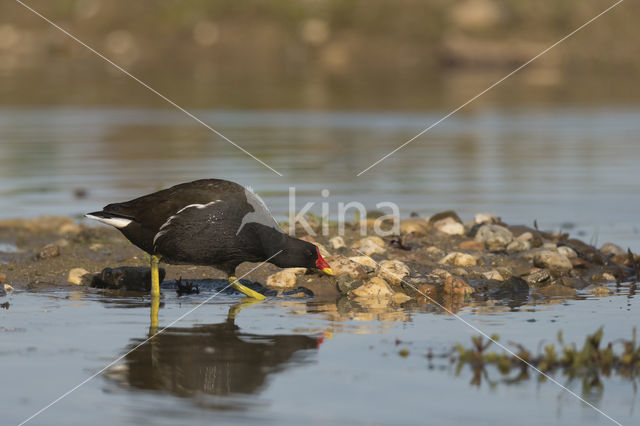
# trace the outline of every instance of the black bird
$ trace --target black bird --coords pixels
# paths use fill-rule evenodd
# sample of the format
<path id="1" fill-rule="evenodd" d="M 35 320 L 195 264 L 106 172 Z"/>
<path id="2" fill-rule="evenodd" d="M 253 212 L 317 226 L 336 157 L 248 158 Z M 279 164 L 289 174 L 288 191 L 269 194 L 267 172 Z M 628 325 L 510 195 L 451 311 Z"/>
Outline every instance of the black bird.
<path id="1" fill-rule="evenodd" d="M 330 275 L 334 274 L 314 244 L 286 235 L 280 228 L 262 200 L 249 189 L 233 182 L 219 179 L 204 179 L 178 185 L 122 203 L 109 204 L 101 211 L 90 213 L 85 216 L 116 227 L 132 243 L 151 255 L 152 296 L 159 296 L 158 263 L 161 259 L 168 263 L 202 265 L 208 265 L 225 272 L 232 286 L 248 296 L 260 299 L 264 296 L 242 285 L 233 275 L 237 266 L 244 261 L 259 262 L 267 261 L 281 267 L 294 267 L 317 268 Z"/>

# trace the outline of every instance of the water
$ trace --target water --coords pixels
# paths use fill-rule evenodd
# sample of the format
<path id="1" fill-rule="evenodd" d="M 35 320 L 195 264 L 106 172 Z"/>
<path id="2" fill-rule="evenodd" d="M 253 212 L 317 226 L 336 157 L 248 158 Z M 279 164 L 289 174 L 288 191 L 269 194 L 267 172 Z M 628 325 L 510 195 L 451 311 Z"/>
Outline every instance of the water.
<path id="1" fill-rule="evenodd" d="M 497 213 L 509 224 L 537 222 L 542 229 L 563 230 L 598 245 L 608 240 L 640 251 L 639 194 L 640 123 L 637 108 L 602 108 L 488 109 L 455 115 L 359 178 L 356 174 L 439 118 L 444 112 L 278 112 L 199 110 L 194 113 L 284 175 L 280 177 L 177 111 L 161 109 L 6 107 L 0 108 L 0 218 L 81 214 L 173 184 L 206 177 L 224 177 L 254 187 L 281 220 L 289 211 L 289 187 L 295 187 L 297 211 L 312 201 L 318 215 L 326 201 L 334 218 L 339 202 L 360 201 L 372 210 L 381 201 L 397 202 L 404 217 L 413 211 L 426 215 L 453 208 L 466 220 L 482 210 Z M 171 323 L 213 293 L 178 298 L 167 290 L 160 311 L 160 327 L 170 326 L 159 338 L 147 343 L 150 310 L 146 299 L 88 290 L 51 292 L 17 292 L 0 300 L 11 304 L 0 312 L 0 410 L 3 424 L 17 424 L 90 376 L 99 375 L 34 419 L 32 424 L 144 424 L 191 425 L 213 422 L 276 424 L 325 423 L 366 424 L 461 424 L 610 424 L 606 419 L 553 384 L 533 379 L 511 384 L 493 369 L 478 387 L 467 367 L 459 374 L 444 359 L 431 366 L 425 355 L 428 350 L 444 351 L 476 334 L 459 321 L 432 308 L 406 310 L 381 306 L 357 308 L 305 299 L 270 300 L 241 309 L 238 298 L 222 294 L 175 324 Z M 459 314 L 487 333 L 499 333 L 503 342 L 516 341 L 535 350 L 562 330 L 566 340 L 582 344 L 586 334 L 604 325 L 606 341 L 631 337 L 637 313 L 637 298 L 623 286 L 616 295 L 596 299 L 582 292 L 576 300 L 528 303 L 516 309 L 496 302 L 469 303 Z M 615 376 L 603 377 L 600 391 L 558 374 L 556 379 L 624 424 L 638 423 L 635 383 Z M 397 354 L 403 347 L 411 352 L 406 359 Z M 101 371 L 121 355 L 125 357 Z M 320 196 L 325 187 L 331 196 Z"/>
<path id="2" fill-rule="evenodd" d="M 445 360 L 428 361 L 425 356 L 429 349 L 439 354 L 456 342 L 468 344 L 473 331 L 450 315 L 387 308 L 346 310 L 331 302 L 273 299 L 245 306 L 235 296 L 220 294 L 175 324 L 170 324 L 214 293 L 206 289 L 200 294 L 179 298 L 166 289 L 160 313 L 160 326 L 169 328 L 150 342 L 148 300 L 130 296 L 117 297 L 94 290 L 37 293 L 19 292 L 8 297 L 9 309 L 0 309 L 0 365 L 3 424 L 16 424 L 92 375 L 101 373 L 34 419 L 31 424 L 63 425 L 82 424 L 148 424 L 193 425 L 214 421 L 222 423 L 298 424 L 303 423 L 372 424 L 422 424 L 432 421 L 442 424 L 513 424 L 515 419 L 522 424 L 611 424 L 608 420 L 552 383 L 531 379 L 513 383 L 492 369 L 479 385 L 472 385 L 473 374 L 467 366 L 459 373 Z M 554 341 L 557 330 L 563 330 L 565 341 L 582 344 L 586 327 L 593 331 L 604 323 L 606 341 L 630 337 L 638 307 L 637 299 L 624 285 L 612 296 L 597 299 L 582 293 L 579 300 L 538 304 L 532 301 L 514 310 L 496 303 L 473 303 L 459 312 L 460 316 L 488 333 L 498 333 L 505 344 L 513 340 L 535 350 L 543 342 Z M 570 380 L 559 373 L 554 378 L 625 425 L 638 423 L 638 397 L 633 381 L 615 376 L 601 377 L 602 387 L 586 388 L 580 379 Z M 397 355 L 402 348 L 410 350 L 406 358 Z"/>
<path id="3" fill-rule="evenodd" d="M 328 202 L 330 216 L 337 216 L 339 202 L 360 201 L 372 210 L 381 201 L 397 202 L 404 217 L 413 211 L 426 215 L 453 208 L 466 219 L 481 211 L 495 212 L 509 223 L 532 224 L 535 219 L 543 229 L 565 229 L 585 240 L 600 244 L 609 241 L 640 250 L 640 229 L 637 212 L 640 205 L 639 169 L 636 162 L 640 155 L 638 110 L 633 108 L 564 108 L 489 110 L 455 115 L 360 177 L 355 175 L 441 117 L 444 113 L 354 112 L 264 112 L 196 110 L 195 114 L 285 176 L 279 176 L 178 111 L 157 109 L 58 108 L 4 108 L 0 110 L 0 217 L 29 217 L 44 214 L 80 215 L 114 201 L 122 201 L 180 182 L 209 177 L 222 177 L 249 185 L 259 192 L 279 219 L 284 219 L 289 211 L 289 187 L 296 187 L 296 212 L 308 202 L 315 202 L 311 211 L 321 215 L 321 202 Z M 86 198 L 74 197 L 75 190 L 86 191 Z M 328 199 L 321 196 L 322 188 L 331 191 Z"/>

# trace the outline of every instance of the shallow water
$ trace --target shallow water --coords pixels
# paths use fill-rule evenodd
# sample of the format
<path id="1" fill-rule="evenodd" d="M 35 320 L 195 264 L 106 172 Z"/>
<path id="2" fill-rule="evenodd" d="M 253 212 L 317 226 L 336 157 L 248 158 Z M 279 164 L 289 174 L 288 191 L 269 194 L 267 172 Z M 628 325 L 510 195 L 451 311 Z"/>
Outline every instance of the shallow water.
<path id="1" fill-rule="evenodd" d="M 221 293 L 176 323 L 171 323 L 216 293 L 214 288 L 204 288 L 200 294 L 180 297 L 166 288 L 160 311 L 160 328 L 169 328 L 149 342 L 149 303 L 145 298 L 91 290 L 12 293 L 8 309 L 0 309 L 0 369 L 3 424 L 16 424 L 94 374 L 104 371 L 35 418 L 30 424 L 66 425 L 73 424 L 164 424 L 195 425 L 214 421 L 224 423 L 297 424 L 303 423 L 376 424 L 464 423 L 490 424 L 611 424 L 608 420 L 554 384 L 533 378 L 514 383 L 490 368 L 480 384 L 472 384 L 473 372 L 466 366 L 458 375 L 447 359 L 426 360 L 426 352 L 442 353 L 458 342 L 468 345 L 474 332 L 458 320 L 435 309 L 406 311 L 396 308 L 347 309 L 343 306 L 306 299 L 268 299 L 263 303 L 243 304 L 239 296 Z M 598 299 L 583 293 L 579 299 L 542 304 L 532 301 L 513 310 L 501 302 L 473 304 L 459 311 L 461 317 L 490 334 L 497 333 L 505 344 L 513 340 L 534 350 L 554 340 L 558 330 L 563 330 L 565 341 L 582 344 L 586 332 L 605 326 L 604 342 L 630 337 L 638 309 L 637 296 L 626 286 L 619 286 L 615 295 Z M 570 380 L 558 372 L 554 378 L 623 424 L 637 424 L 639 398 L 634 382 L 617 376 L 601 377 L 602 387 L 585 387 L 580 379 Z M 400 349 L 409 349 L 407 358 L 398 355 Z"/>
<path id="2" fill-rule="evenodd" d="M 535 219 L 543 229 L 565 229 L 585 240 L 600 244 L 608 240 L 640 251 L 640 226 L 637 213 L 640 208 L 640 177 L 639 110 L 632 108 L 566 108 L 483 110 L 453 116 L 359 178 L 356 174 L 445 114 L 441 112 L 266 112 L 201 110 L 194 113 L 284 175 L 280 177 L 178 111 L 157 109 L 61 108 L 0 108 L 0 218 L 58 214 L 78 215 L 173 184 L 199 178 L 222 177 L 251 186 L 260 193 L 277 217 L 284 220 L 289 210 L 289 186 L 296 187 L 296 212 L 309 201 L 316 203 L 311 211 L 321 215 L 321 202 L 328 202 L 330 216 L 336 218 L 339 202 L 360 201 L 372 210 L 381 201 L 397 202 L 404 217 L 413 211 L 426 215 L 453 208 L 466 219 L 483 210 L 497 213 L 508 223 L 532 224 Z M 321 189 L 330 189 L 330 197 L 322 198 Z"/>

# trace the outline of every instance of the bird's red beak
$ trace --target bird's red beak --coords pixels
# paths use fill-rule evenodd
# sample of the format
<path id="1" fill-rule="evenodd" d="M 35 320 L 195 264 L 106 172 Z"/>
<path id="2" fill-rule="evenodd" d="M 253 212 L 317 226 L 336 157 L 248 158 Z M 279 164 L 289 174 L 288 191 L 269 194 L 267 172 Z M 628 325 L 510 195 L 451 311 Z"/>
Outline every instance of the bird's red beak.
<path id="1" fill-rule="evenodd" d="M 316 247 L 318 257 L 316 263 L 316 267 L 326 274 L 331 276 L 335 275 L 334 274 L 330 266 L 322 257 L 320 253 L 318 248 Z"/>

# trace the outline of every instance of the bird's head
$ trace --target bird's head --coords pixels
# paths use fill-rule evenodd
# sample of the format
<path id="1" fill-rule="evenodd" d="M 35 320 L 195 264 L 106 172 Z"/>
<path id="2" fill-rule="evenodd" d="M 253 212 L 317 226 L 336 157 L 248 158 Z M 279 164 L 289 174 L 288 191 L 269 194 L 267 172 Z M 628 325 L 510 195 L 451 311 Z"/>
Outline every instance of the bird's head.
<path id="1" fill-rule="evenodd" d="M 290 238 L 286 245 L 282 248 L 280 253 L 274 257 L 271 263 L 284 268 L 296 267 L 315 268 L 320 270 L 328 275 L 334 275 L 330 265 L 325 261 L 321 255 L 318 247 L 311 243 L 295 238 Z"/>

